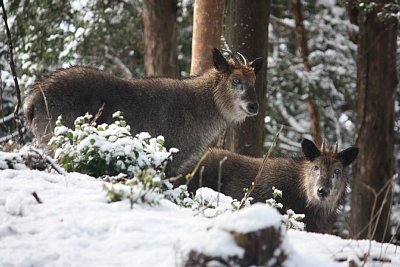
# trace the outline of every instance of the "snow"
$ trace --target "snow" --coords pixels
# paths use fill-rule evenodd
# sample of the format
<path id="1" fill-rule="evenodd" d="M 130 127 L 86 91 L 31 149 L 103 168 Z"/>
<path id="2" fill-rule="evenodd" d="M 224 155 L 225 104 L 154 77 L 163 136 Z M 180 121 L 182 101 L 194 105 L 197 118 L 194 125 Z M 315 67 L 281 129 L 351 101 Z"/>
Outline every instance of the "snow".
<path id="1" fill-rule="evenodd" d="M 198 248 L 214 254 L 239 255 L 243 253 L 243 249 L 234 244 L 227 232 L 232 229 L 248 231 L 268 225 L 277 225 L 279 217 L 273 209 L 259 204 L 248 207 L 238 212 L 231 212 L 212 218 L 207 218 L 197 211 L 180 207 L 165 199 L 160 200 L 159 205 L 135 204 L 132 209 L 128 200 L 108 204 L 103 189 L 104 182 L 89 176 L 76 173 L 61 175 L 22 168 L 18 170 L 0 170 L 0 266 L 162 266 L 181 266 L 186 252 L 192 248 Z M 349 266 L 348 259 L 354 259 L 357 264 L 367 251 L 371 258 L 383 258 L 391 262 L 385 263 L 369 261 L 365 266 L 400 266 L 400 249 L 393 245 L 367 241 L 346 240 L 335 236 L 309 233 L 293 230 L 288 230 L 283 249 L 291 252 L 285 266 L 325 266 Z M 210 197 L 216 194 L 203 189 L 203 197 Z M 231 200 L 220 194 L 221 204 Z M 38 203 L 33 196 L 34 191 L 42 202 Z"/>
<path id="2" fill-rule="evenodd" d="M 261 203 L 258 203 L 253 205 L 234 214 L 224 214 L 217 218 L 213 224 L 213 226 L 228 231 L 234 231 L 246 234 L 247 233 L 263 229 L 269 227 L 274 227 L 278 228 L 281 224 L 281 217 L 277 210 Z"/>
<path id="3" fill-rule="evenodd" d="M 202 232 L 196 233 L 192 236 L 186 244 L 186 248 L 185 252 L 188 253 L 193 248 L 196 252 L 215 257 L 219 256 L 225 259 L 229 257 L 236 256 L 242 257 L 244 254 L 244 249 L 238 246 L 234 241 L 234 237 L 227 232 L 217 228 L 213 228 L 209 230 L 203 230 Z"/>

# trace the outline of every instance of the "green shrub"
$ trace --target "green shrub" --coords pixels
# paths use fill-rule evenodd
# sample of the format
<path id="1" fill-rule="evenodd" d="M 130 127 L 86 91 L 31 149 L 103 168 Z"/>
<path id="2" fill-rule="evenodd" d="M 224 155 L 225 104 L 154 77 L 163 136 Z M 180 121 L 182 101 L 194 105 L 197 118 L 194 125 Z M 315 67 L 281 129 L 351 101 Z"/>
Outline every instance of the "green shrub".
<path id="1" fill-rule="evenodd" d="M 126 125 L 120 112 L 116 112 L 113 116 L 116 120 L 111 124 L 104 124 L 97 125 L 92 120 L 93 116 L 88 114 L 77 118 L 74 124 L 75 130 L 69 129 L 62 124 L 62 117 L 58 118 L 54 132 L 54 137 L 52 137 L 49 143 L 50 148 L 55 151 L 55 160 L 69 172 L 78 172 L 90 175 L 95 177 L 99 177 L 104 175 L 115 176 L 121 173 L 126 174 L 128 180 L 135 177 L 145 179 L 149 176 L 162 176 L 167 162 L 171 157 L 173 153 L 177 152 L 177 149 L 170 149 L 168 152 L 164 146 L 164 139 L 161 135 L 153 139 L 148 133 L 142 132 L 133 137 L 130 132 L 130 126 Z"/>

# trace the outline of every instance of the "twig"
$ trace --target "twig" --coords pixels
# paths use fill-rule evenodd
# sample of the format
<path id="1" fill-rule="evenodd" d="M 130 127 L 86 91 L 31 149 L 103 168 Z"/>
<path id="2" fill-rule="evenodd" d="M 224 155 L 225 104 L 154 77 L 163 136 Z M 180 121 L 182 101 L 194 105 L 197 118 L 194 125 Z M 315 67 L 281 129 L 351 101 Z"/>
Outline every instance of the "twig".
<path id="1" fill-rule="evenodd" d="M 219 163 L 218 175 L 217 190 L 218 193 L 217 198 L 217 208 L 219 205 L 219 197 L 221 189 L 221 184 L 222 186 L 221 182 L 222 176 L 222 166 L 223 164 L 227 159 L 226 155 Z"/>
<path id="2" fill-rule="evenodd" d="M 103 45 L 103 46 L 105 53 L 105 57 L 112 61 L 124 74 L 125 77 L 128 78 L 132 78 L 133 76 L 132 72 L 129 69 L 123 62 L 118 56 L 117 58 L 115 51 L 112 50 L 112 49 L 105 45 Z"/>
<path id="3" fill-rule="evenodd" d="M 95 115 L 91 122 L 91 124 L 96 123 L 96 122 L 102 114 L 104 110 L 105 104 L 105 102 L 103 102 L 103 103 Z"/>
<path id="4" fill-rule="evenodd" d="M 2 15 L 4 22 L 6 30 L 8 40 L 9 54 L 9 63 L 13 77 L 14 82 L 16 91 L 17 99 L 17 103 L 14 112 L 14 119 L 15 127 L 17 128 L 19 137 L 19 142 L 23 145 L 24 143 L 23 138 L 23 134 L 21 125 L 21 121 L 19 117 L 19 110 L 21 103 L 21 92 L 19 87 L 15 65 L 13 58 L 13 48 L 10 31 L 7 20 L 7 15 L 3 0 L 0 0 L 1 5 L 3 13 Z"/>
<path id="5" fill-rule="evenodd" d="M 387 193 L 391 187 L 388 186 L 392 184 L 394 177 L 393 175 L 393 178 L 388 180 L 378 193 L 372 188 L 368 185 L 366 184 L 362 184 L 370 191 L 371 191 L 374 196 L 374 202 L 373 206 L 371 210 L 371 215 L 370 220 L 367 225 L 364 226 L 354 237 L 356 240 L 367 228 L 368 230 L 368 235 L 371 239 L 371 228 L 372 224 L 375 220 L 379 221 L 379 217 L 383 208 L 383 206 L 378 210 L 381 212 L 374 212 L 376 205 L 377 198 L 385 191 L 385 198 L 387 197 Z M 375 231 L 374 229 L 373 234 Z"/>
<path id="6" fill-rule="evenodd" d="M 203 177 L 205 166 L 201 166 L 199 174 L 199 188 L 200 188 L 202 187 Z"/>
<path id="7" fill-rule="evenodd" d="M 36 192 L 32 192 L 32 196 L 34 197 L 38 204 L 42 204 L 43 203 L 39 197 L 38 196 Z"/>
<path id="8" fill-rule="evenodd" d="M 213 204 L 211 200 L 208 204 L 196 213 L 193 215 L 196 216 L 202 213 L 207 209 L 213 206 L 211 205 Z"/>
<path id="9" fill-rule="evenodd" d="M 62 175 L 66 175 L 64 171 L 57 165 L 51 157 L 47 156 L 46 155 L 46 159 L 45 157 L 47 163 L 50 164 L 51 167 L 58 173 Z"/>
<path id="10" fill-rule="evenodd" d="M 275 25 L 281 26 L 288 29 L 292 31 L 295 31 L 296 29 L 296 27 L 287 23 L 282 19 L 275 16 L 271 14 L 270 16 L 270 20 L 272 24 L 277 24 Z"/>
<path id="11" fill-rule="evenodd" d="M 47 130 L 50 126 L 51 128 L 51 122 L 52 116 L 51 116 L 49 111 L 47 99 L 45 94 L 43 90 L 41 85 L 39 85 L 39 88 L 43 98 L 46 110 L 47 117 L 48 119 L 48 123 L 47 123 L 45 128 L 45 132 L 47 132 Z M 51 131 L 53 130 L 52 128 Z M 37 128 L 37 125 L 36 126 Z"/>
<path id="12" fill-rule="evenodd" d="M 33 154 L 35 154 L 37 159 L 41 161 L 43 164 L 43 162 L 47 164 L 59 174 L 64 175 L 65 175 L 65 173 L 62 168 L 59 167 L 54 161 L 51 157 L 47 156 L 44 155 L 35 149 L 36 148 L 29 147 L 26 153 L 27 153 L 26 158 L 29 161 L 35 160 Z M 32 164 L 28 162 L 28 163 L 31 166 L 27 166 L 31 168 L 34 166 Z M 37 166 L 34 168 L 41 169 L 37 167 L 39 165 L 35 165 Z M 46 166 L 42 168 L 44 169 L 48 166 Z"/>
<path id="13" fill-rule="evenodd" d="M 209 153 L 209 151 L 206 151 L 202 156 L 197 163 L 195 167 L 191 173 L 185 175 L 186 184 L 188 184 L 193 177 L 196 173 L 201 164 Z M 180 174 L 179 175 L 169 178 L 169 181 L 173 183 L 181 178 L 184 175 Z"/>
<path id="14" fill-rule="evenodd" d="M 257 183 L 260 179 L 262 173 L 269 157 L 278 140 L 280 134 L 283 128 L 282 124 L 279 130 L 276 134 L 274 138 L 273 142 L 267 153 L 267 154 L 264 158 L 262 164 L 259 169 L 257 174 L 252 184 L 248 190 L 245 194 L 240 203 L 238 210 L 242 209 L 244 206 L 246 201 L 254 189 Z"/>
<path id="15" fill-rule="evenodd" d="M 1 123 L 3 128 L 6 130 L 5 124 L 6 120 L 5 120 L 3 112 L 5 111 L 4 105 L 3 102 L 3 82 L 1 73 L 2 71 L 2 67 L 0 70 L 0 107 L 2 119 L 0 123 Z"/>

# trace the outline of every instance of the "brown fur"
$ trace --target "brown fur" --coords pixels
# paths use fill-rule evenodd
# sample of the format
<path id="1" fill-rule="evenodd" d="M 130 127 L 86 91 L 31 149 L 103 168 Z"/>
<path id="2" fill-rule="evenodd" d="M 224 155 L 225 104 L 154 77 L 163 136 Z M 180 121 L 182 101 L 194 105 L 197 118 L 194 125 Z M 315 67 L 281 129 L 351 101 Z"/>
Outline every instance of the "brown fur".
<path id="1" fill-rule="evenodd" d="M 57 117 L 62 114 L 64 124 L 68 127 L 72 127 L 75 118 L 88 112 L 93 115 L 97 113 L 100 108 L 104 103 L 104 109 L 97 122 L 111 122 L 113 112 L 122 111 L 126 121 L 131 127 L 133 134 L 144 131 L 148 132 L 153 136 L 164 135 L 166 148 L 175 147 L 181 151 L 175 156 L 170 169 L 169 175 L 175 175 L 185 160 L 198 157 L 203 151 L 224 129 L 227 125 L 241 122 L 248 116 L 256 115 L 257 110 L 248 111 L 248 105 L 253 104 L 258 106 L 254 89 L 255 73 L 262 65 L 262 59 L 256 59 L 251 67 L 243 65 L 234 65 L 225 59 L 216 48 L 213 52 L 214 68 L 200 76 L 184 79 L 157 78 L 123 79 L 114 76 L 91 67 L 77 66 L 58 70 L 38 81 L 31 87 L 26 96 L 24 104 L 24 114 L 28 125 L 40 144 L 47 144 L 52 135 Z M 240 88 L 232 83 L 234 77 L 240 78 L 242 82 Z"/>
<path id="2" fill-rule="evenodd" d="M 353 147 L 336 154 L 333 150 L 323 152 L 319 151 L 311 141 L 307 140 L 302 142 L 304 157 L 272 157 L 267 160 L 267 164 L 263 171 L 260 179 L 251 195 L 255 202 L 263 202 L 272 197 L 272 187 L 274 186 L 283 192 L 283 199 L 276 199 L 284 205 L 283 214 L 287 209 L 291 209 L 298 213 L 305 214 L 305 222 L 308 231 L 317 232 L 327 232 L 335 219 L 338 206 L 343 198 L 348 181 L 342 170 L 351 163 L 357 155 L 358 149 Z M 239 200 L 243 198 L 244 194 L 243 188 L 250 188 L 263 162 L 263 158 L 253 158 L 214 148 L 209 150 L 209 154 L 200 166 L 205 166 L 202 181 L 202 186 L 218 190 L 218 179 L 219 163 L 223 158 L 228 157 L 222 166 L 221 192 Z M 188 185 L 189 191 L 194 192 L 199 188 L 199 170 Z M 331 191 L 329 195 L 323 198 L 319 197 L 317 191 L 323 186 Z M 187 168 L 186 173 L 191 171 L 197 163 L 193 162 L 191 166 Z M 333 174 L 336 169 L 340 169 L 341 175 Z M 319 172 L 315 170 L 315 166 L 319 167 Z"/>

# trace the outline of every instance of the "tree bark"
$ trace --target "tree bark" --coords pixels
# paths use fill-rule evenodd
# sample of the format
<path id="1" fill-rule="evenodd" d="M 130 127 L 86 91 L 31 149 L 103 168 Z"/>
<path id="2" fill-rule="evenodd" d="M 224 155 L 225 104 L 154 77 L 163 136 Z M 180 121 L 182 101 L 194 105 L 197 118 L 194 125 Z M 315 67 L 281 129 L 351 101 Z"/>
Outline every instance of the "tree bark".
<path id="1" fill-rule="evenodd" d="M 307 37 L 307 32 L 304 26 L 303 22 L 303 18 L 302 5 L 300 0 L 291 0 L 291 6 L 293 19 L 295 20 L 296 29 L 295 27 L 296 39 L 297 47 L 299 50 L 301 59 L 302 59 L 304 67 L 306 71 L 310 71 L 311 67 L 308 61 L 309 49 L 308 50 Z"/>
<path id="2" fill-rule="evenodd" d="M 311 72 L 311 67 L 308 60 L 309 52 L 307 38 L 307 32 L 304 26 L 303 19 L 302 5 L 300 0 L 291 0 L 292 15 L 296 23 L 296 27 L 295 30 L 297 47 L 299 50 L 300 56 L 303 62 L 304 68 L 307 72 Z M 320 126 L 320 118 L 318 108 L 314 100 L 309 96 L 306 101 L 307 107 L 310 114 L 310 132 L 313 138 L 316 145 L 321 147 L 322 141 L 322 136 Z"/>
<path id="3" fill-rule="evenodd" d="M 193 32 L 192 45 L 191 72 L 190 70 L 190 75 L 198 75 L 203 73 L 208 69 L 212 67 L 212 48 L 220 48 L 221 42 L 222 25 L 224 4 L 222 0 L 196 0 L 194 6 Z"/>
<path id="4" fill-rule="evenodd" d="M 232 51 L 238 51 L 245 55 L 248 59 L 252 60 L 258 57 L 263 57 L 265 61 L 263 68 L 258 72 L 255 87 L 259 105 L 259 112 L 257 116 L 248 118 L 240 125 L 236 127 L 232 127 L 227 130 L 224 145 L 225 148 L 238 153 L 252 156 L 261 157 L 263 153 L 264 135 L 265 137 L 264 124 L 264 120 L 267 100 L 266 97 L 266 75 L 268 51 L 268 30 L 270 7 L 270 0 L 253 0 L 251 1 L 241 0 L 226 1 L 226 8 L 227 12 L 224 24 L 225 29 L 224 32 L 225 38 Z"/>
<path id="5" fill-rule="evenodd" d="M 379 10 L 386 1 L 375 1 L 378 5 L 377 9 L 366 14 L 360 12 L 358 20 L 359 30 L 357 88 L 357 100 L 356 105 L 358 133 L 356 143 L 361 150 L 355 165 L 352 187 L 352 197 L 351 228 L 353 236 L 361 238 L 370 238 L 380 241 L 386 241 L 389 233 L 388 225 L 390 221 L 391 195 L 391 187 L 376 196 L 392 178 L 393 172 L 394 122 L 394 100 L 397 81 L 396 74 L 396 36 L 397 22 L 381 22 L 377 16 Z M 377 219 L 371 219 L 378 213 Z M 376 231 L 373 230 L 376 223 L 377 225 Z"/>
<path id="6" fill-rule="evenodd" d="M 177 58 L 177 34 L 176 27 L 177 5 L 177 0 L 165 0 L 161 1 L 153 0 L 143 0 L 143 8 L 142 15 L 144 27 L 144 59 L 145 71 L 147 76 L 162 76 L 175 77 L 179 76 L 179 70 Z"/>

